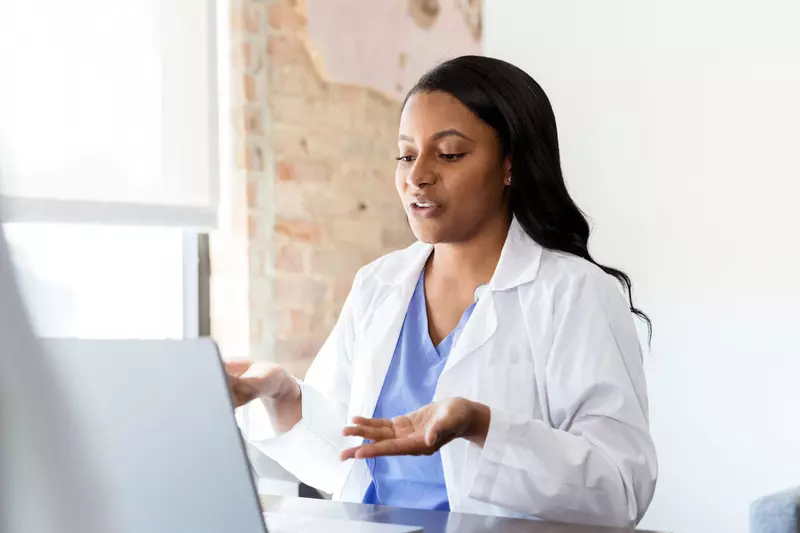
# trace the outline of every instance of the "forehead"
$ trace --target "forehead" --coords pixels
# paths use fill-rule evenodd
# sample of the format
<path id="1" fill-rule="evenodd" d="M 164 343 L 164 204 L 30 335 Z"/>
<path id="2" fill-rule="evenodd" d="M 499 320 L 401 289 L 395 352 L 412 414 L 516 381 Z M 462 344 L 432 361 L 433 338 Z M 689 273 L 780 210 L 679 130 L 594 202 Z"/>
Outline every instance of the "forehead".
<path id="1" fill-rule="evenodd" d="M 454 96 L 443 92 L 431 92 L 429 93 L 416 93 L 409 98 L 401 114 L 399 130 L 401 135 L 424 138 L 443 130 L 454 129 L 467 133 L 480 134 L 482 128 L 489 128 Z"/>

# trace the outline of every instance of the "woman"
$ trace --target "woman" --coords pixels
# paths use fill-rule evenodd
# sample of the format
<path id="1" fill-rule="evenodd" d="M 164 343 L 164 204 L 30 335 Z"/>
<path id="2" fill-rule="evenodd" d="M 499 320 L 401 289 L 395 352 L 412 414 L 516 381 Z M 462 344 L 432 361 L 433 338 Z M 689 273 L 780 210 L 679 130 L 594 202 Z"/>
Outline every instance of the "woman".
<path id="1" fill-rule="evenodd" d="M 569 196 L 561 174 L 555 117 L 545 93 L 533 79 L 511 64 L 484 57 L 462 57 L 444 63 L 424 75 L 405 100 L 400 122 L 396 187 L 418 243 L 361 268 L 335 328 L 301 384 L 276 365 L 233 363 L 227 366 L 237 407 L 258 398 L 269 414 L 275 435 L 259 436 L 244 429 L 251 442 L 301 479 L 341 500 L 602 525 L 630 526 L 640 520 L 653 494 L 657 472 L 655 450 L 648 431 L 647 399 L 641 351 L 632 314 L 650 320 L 633 306 L 628 276 L 594 261 L 587 251 L 589 225 Z"/>

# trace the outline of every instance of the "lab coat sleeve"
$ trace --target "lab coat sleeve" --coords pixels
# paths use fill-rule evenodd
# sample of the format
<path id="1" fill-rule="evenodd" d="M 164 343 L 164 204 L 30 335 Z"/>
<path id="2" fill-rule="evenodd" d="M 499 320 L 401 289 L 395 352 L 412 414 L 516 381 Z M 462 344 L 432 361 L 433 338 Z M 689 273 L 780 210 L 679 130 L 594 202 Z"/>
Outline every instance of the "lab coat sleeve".
<path id="1" fill-rule="evenodd" d="M 348 296 L 335 326 L 308 371 L 304 381 L 298 381 L 302 391 L 302 419 L 288 432 L 277 434 L 269 419 L 263 403 L 257 400 L 248 405 L 248 424 L 240 424 L 245 438 L 259 450 L 274 460 L 302 482 L 326 493 L 335 493 L 343 482 L 349 467 L 338 458 L 345 445 L 342 429 L 346 426 L 352 375 L 352 349 L 360 277 L 359 273 Z"/>
<path id="2" fill-rule="evenodd" d="M 628 306 L 611 277 L 600 274 L 596 276 L 588 275 L 567 292 L 563 301 L 554 305 L 552 347 L 545 366 L 549 420 L 538 420 L 526 413 L 512 413 L 492 408 L 490 425 L 475 477 L 469 492 L 471 498 L 504 507 L 545 520 L 622 527 L 631 527 L 641 519 L 653 495 L 657 473 L 656 452 L 649 433 L 645 379 L 640 346 Z"/>

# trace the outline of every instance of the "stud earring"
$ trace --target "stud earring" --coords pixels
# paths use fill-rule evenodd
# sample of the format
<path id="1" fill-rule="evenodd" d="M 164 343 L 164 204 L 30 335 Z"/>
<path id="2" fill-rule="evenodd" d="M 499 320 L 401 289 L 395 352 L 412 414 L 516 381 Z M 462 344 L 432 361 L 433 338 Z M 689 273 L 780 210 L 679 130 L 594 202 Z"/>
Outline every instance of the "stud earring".
<path id="1" fill-rule="evenodd" d="M 511 184 L 511 176 L 508 176 L 505 181 L 505 184 L 508 186 L 512 185 Z"/>

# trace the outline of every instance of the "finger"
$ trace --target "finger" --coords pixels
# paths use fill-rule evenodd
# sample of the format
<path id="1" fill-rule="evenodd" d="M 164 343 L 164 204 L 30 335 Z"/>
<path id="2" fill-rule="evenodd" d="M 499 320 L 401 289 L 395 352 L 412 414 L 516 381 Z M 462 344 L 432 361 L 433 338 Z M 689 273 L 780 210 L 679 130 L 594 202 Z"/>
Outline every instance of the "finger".
<path id="1" fill-rule="evenodd" d="M 352 424 L 359 426 L 364 426 L 374 428 L 382 428 L 386 427 L 391 428 L 393 427 L 393 423 L 390 419 L 370 418 L 361 417 L 357 416 L 352 418 Z"/>
<path id="2" fill-rule="evenodd" d="M 414 437 L 412 438 L 406 438 L 386 440 L 380 442 L 363 444 L 354 451 L 353 456 L 356 459 L 365 459 L 383 456 L 422 455 L 430 454 L 436 451 L 427 445 L 422 437 Z"/>
<path id="3" fill-rule="evenodd" d="M 240 385 L 237 378 L 231 375 L 227 375 L 227 384 L 229 392 L 238 400 L 241 396 Z"/>
<path id="4" fill-rule="evenodd" d="M 382 441 L 386 443 L 392 442 L 396 443 L 386 447 L 376 447 L 370 442 L 344 450 L 340 455 L 341 460 L 356 459 L 366 459 L 380 456 L 399 455 L 421 455 L 430 453 L 424 445 L 409 445 L 405 443 L 397 444 L 395 439 L 391 441 Z M 404 441 L 408 441 L 412 439 L 398 439 Z"/>
<path id="5" fill-rule="evenodd" d="M 237 377 L 243 374 L 251 366 L 252 362 L 244 360 L 240 360 L 238 361 L 230 361 L 225 363 L 224 366 L 225 372 L 230 376 Z"/>
<path id="6" fill-rule="evenodd" d="M 355 454 L 357 451 L 361 446 L 356 446 L 358 447 L 353 447 L 345 450 L 341 452 L 340 456 L 340 460 L 343 461 L 349 460 L 355 458 Z"/>
<path id="7" fill-rule="evenodd" d="M 234 408 L 237 408 L 247 404 L 254 399 L 253 397 L 244 395 L 234 392 Z"/>
<path id="8" fill-rule="evenodd" d="M 231 387 L 231 397 L 233 401 L 234 409 L 240 407 L 250 402 L 254 398 L 239 390 L 235 387 Z"/>
<path id="9" fill-rule="evenodd" d="M 394 432 L 392 428 L 388 427 L 376 428 L 365 426 L 349 426 L 343 429 L 343 436 L 349 436 L 362 437 L 368 440 L 378 441 L 395 438 Z"/>

